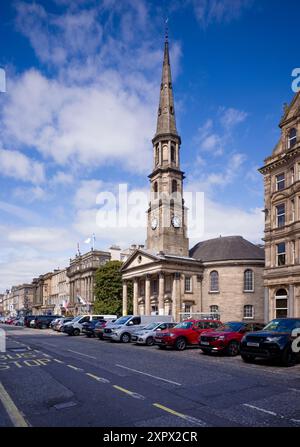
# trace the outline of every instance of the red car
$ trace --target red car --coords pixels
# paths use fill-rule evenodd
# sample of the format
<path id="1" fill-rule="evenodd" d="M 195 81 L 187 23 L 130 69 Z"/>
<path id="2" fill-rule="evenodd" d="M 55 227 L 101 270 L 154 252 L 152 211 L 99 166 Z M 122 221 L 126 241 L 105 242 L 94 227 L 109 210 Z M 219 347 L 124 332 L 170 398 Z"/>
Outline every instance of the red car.
<path id="1" fill-rule="evenodd" d="M 246 333 L 255 331 L 260 330 L 265 326 L 264 324 L 251 322 L 252 323 L 240 322 L 228 322 L 214 331 L 206 332 L 202 333 L 199 339 L 199 345 L 201 349 L 204 353 L 219 352 L 223 352 L 231 356 L 235 356 L 239 354 L 240 348 L 240 343 L 243 337 Z"/>
<path id="2" fill-rule="evenodd" d="M 161 350 L 169 346 L 181 351 L 185 349 L 189 345 L 198 345 L 199 341 L 199 337 L 202 332 L 216 329 L 223 324 L 219 321 L 215 320 L 197 320 L 192 319 L 181 322 L 171 329 L 167 329 L 157 333 L 155 337 L 155 343 Z"/>

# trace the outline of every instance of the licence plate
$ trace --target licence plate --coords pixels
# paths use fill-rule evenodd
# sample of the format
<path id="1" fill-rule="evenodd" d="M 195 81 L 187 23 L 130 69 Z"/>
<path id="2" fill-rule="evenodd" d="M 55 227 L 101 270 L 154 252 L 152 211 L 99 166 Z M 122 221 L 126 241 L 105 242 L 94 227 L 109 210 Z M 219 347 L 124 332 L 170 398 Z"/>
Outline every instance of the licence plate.
<path id="1" fill-rule="evenodd" d="M 205 345 L 206 346 L 210 345 L 210 343 L 206 341 L 201 341 L 201 345 Z"/>
<path id="2" fill-rule="evenodd" d="M 259 347 L 259 343 L 251 342 L 247 342 L 247 346 L 252 347 Z"/>

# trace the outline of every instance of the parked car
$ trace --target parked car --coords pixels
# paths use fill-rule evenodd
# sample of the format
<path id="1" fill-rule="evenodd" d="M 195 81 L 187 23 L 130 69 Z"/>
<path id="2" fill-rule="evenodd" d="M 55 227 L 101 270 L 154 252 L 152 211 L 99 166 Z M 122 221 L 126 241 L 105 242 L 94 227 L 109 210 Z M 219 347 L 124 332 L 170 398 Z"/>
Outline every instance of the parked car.
<path id="1" fill-rule="evenodd" d="M 24 326 L 24 317 L 20 317 L 18 318 L 15 320 L 14 320 L 13 324 L 16 326 Z"/>
<path id="2" fill-rule="evenodd" d="M 24 317 L 24 326 L 26 327 L 30 327 L 30 322 L 35 319 L 35 316 L 33 315 L 28 315 Z"/>
<path id="3" fill-rule="evenodd" d="M 142 329 L 134 333 L 131 337 L 131 341 L 137 344 L 144 344 L 148 346 L 152 346 L 155 342 L 154 338 L 157 332 L 167 329 L 170 329 L 174 327 L 178 323 L 158 322 L 153 322 L 146 326 Z"/>
<path id="4" fill-rule="evenodd" d="M 88 338 L 95 337 L 95 333 L 94 331 L 96 324 L 102 323 L 106 323 L 106 321 L 104 320 L 91 320 L 91 321 L 83 323 L 82 326 L 82 333 L 86 335 Z"/>
<path id="5" fill-rule="evenodd" d="M 300 357 L 300 353 L 292 349 L 292 345 L 296 337 L 292 332 L 296 329 L 299 329 L 299 335 L 300 333 L 300 318 L 281 318 L 277 319 L 274 319 L 265 326 L 262 331 L 246 334 L 241 341 L 241 356 L 244 361 L 251 364 L 257 358 L 276 359 L 280 360 L 283 365 L 288 366 L 295 364 Z"/>
<path id="6" fill-rule="evenodd" d="M 165 330 L 155 334 L 155 344 L 157 344 L 160 349 L 165 349 L 166 347 L 170 347 L 174 348 L 179 351 L 183 350 L 188 346 L 199 345 L 199 337 L 203 331 L 207 331 L 216 329 L 223 324 L 218 320 L 207 319 L 203 320 L 198 320 L 190 319 L 177 324 L 174 328 Z"/>
<path id="7" fill-rule="evenodd" d="M 97 322 L 95 326 L 94 331 L 95 336 L 99 338 L 99 340 L 102 340 L 103 338 L 103 332 L 106 325 L 112 323 L 116 321 L 116 319 L 111 319 L 113 320 L 101 320 Z"/>
<path id="8" fill-rule="evenodd" d="M 50 327 L 52 329 L 54 329 L 54 326 L 62 319 L 64 318 L 62 317 L 58 317 L 54 319 L 50 322 L 49 328 Z"/>
<path id="9" fill-rule="evenodd" d="M 76 317 L 70 322 L 64 324 L 63 327 L 63 331 L 69 335 L 73 335 L 78 336 L 82 331 L 82 324 L 93 320 L 97 320 L 97 321 L 101 320 L 112 319 L 116 318 L 116 315 L 82 315 Z"/>
<path id="10" fill-rule="evenodd" d="M 220 352 L 225 353 L 230 356 L 235 356 L 239 354 L 240 348 L 240 343 L 244 335 L 248 332 L 261 330 L 265 325 L 261 323 L 249 322 L 250 323 L 242 322 L 228 322 L 215 330 L 208 333 L 204 332 L 200 335 L 199 341 L 199 345 L 203 353 Z"/>
<path id="11" fill-rule="evenodd" d="M 53 327 L 54 330 L 59 332 L 63 332 L 63 325 L 70 322 L 75 318 L 73 317 L 64 317 L 66 318 L 61 318 L 57 321 Z"/>
<path id="12" fill-rule="evenodd" d="M 51 322 L 59 316 L 56 315 L 38 315 L 40 316 L 36 316 L 34 320 L 34 324 L 30 323 L 30 327 L 31 325 L 35 328 L 40 329 L 44 329 L 49 328 Z"/>
<path id="13" fill-rule="evenodd" d="M 143 315 L 139 316 L 129 315 L 118 318 L 114 323 L 110 323 L 106 325 L 103 331 L 103 339 L 105 340 L 118 341 L 124 343 L 130 342 L 133 334 L 148 324 L 152 322 L 172 322 L 173 318 L 172 316 L 161 316 L 157 315 L 147 316 Z"/>

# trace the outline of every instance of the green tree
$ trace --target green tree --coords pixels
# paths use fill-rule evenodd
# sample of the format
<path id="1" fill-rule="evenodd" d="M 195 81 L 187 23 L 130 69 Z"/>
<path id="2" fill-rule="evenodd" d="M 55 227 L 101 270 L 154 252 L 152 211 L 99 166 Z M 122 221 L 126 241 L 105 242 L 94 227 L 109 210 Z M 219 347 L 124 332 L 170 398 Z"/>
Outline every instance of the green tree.
<path id="1" fill-rule="evenodd" d="M 119 261 L 109 261 L 98 269 L 95 276 L 95 293 L 96 299 L 94 305 L 94 312 L 100 314 L 115 314 L 119 316 L 122 315 L 122 276 L 120 270 L 123 263 Z M 132 284 L 128 283 L 128 314 L 132 313 Z"/>

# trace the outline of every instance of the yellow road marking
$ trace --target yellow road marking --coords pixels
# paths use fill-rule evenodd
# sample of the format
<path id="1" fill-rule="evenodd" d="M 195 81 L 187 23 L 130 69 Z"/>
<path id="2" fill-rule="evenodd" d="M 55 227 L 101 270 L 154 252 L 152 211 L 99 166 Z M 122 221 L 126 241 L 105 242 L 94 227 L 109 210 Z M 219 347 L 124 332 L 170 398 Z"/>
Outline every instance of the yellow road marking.
<path id="1" fill-rule="evenodd" d="M 178 412 L 162 405 L 157 403 L 154 403 L 153 406 L 158 408 L 169 413 L 173 415 L 181 418 L 185 420 L 198 425 L 199 426 L 206 426 L 207 424 L 200 420 L 184 414 Z"/>
<path id="2" fill-rule="evenodd" d="M 104 378 L 99 377 L 91 373 L 86 373 L 86 375 L 100 382 L 105 383 L 110 383 L 110 381 Z"/>
<path id="3" fill-rule="evenodd" d="M 5 389 L 1 383 L 0 384 L 0 400 L 2 403 L 11 421 L 15 427 L 28 427 L 28 425 L 24 418 L 18 409 Z"/>
<path id="4" fill-rule="evenodd" d="M 76 367 L 72 365 L 66 365 L 70 368 L 78 371 L 84 371 L 80 368 Z"/>
<path id="5" fill-rule="evenodd" d="M 114 388 L 131 396 L 132 397 L 139 399 L 145 399 L 144 396 L 121 387 L 117 385 L 113 385 Z"/>

